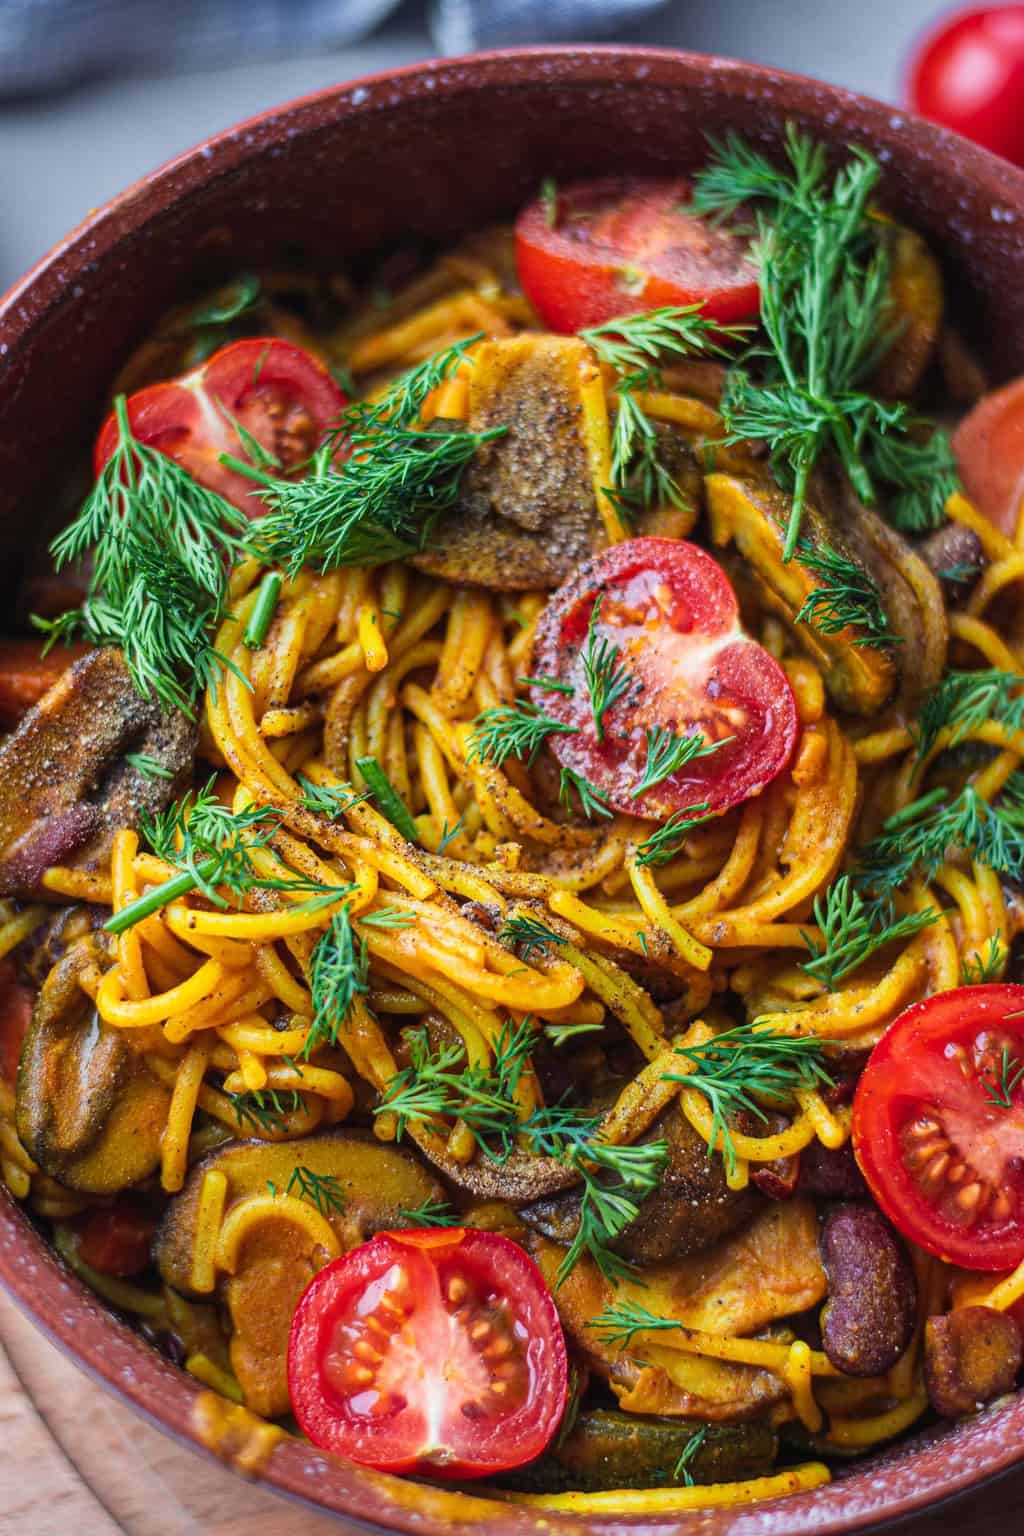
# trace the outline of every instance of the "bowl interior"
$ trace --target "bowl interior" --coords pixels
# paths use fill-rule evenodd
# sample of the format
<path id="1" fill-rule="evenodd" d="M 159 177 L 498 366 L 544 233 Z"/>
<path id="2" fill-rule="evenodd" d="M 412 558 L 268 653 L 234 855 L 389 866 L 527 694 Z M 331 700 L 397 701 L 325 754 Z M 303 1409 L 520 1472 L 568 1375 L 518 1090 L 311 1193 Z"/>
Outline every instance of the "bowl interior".
<path id="1" fill-rule="evenodd" d="M 10 586 L 65 516 L 54 493 L 63 469 L 87 448 L 117 367 L 166 306 L 242 269 L 278 265 L 353 271 L 394 248 L 431 248 L 514 211 L 543 179 L 619 171 L 677 173 L 701 161 L 704 134 L 734 130 L 777 155 L 789 120 L 840 153 L 847 144 L 864 145 L 884 164 L 884 205 L 928 237 L 945 264 L 950 303 L 997 378 L 1024 368 L 1024 175 L 954 136 L 863 98 L 793 76 L 699 56 L 614 48 L 522 51 L 420 66 L 328 91 L 255 119 L 177 159 L 89 218 L 0 304 L 0 568 Z M 631 1532 L 673 1528 L 704 1536 L 763 1536 L 862 1529 L 963 1489 L 1024 1459 L 1024 1401 L 1019 1397 L 951 1430 L 929 1432 L 850 1468 L 829 1488 L 769 1505 L 629 1520 Z M 205 1443 L 194 1409 L 200 1389 L 116 1320 L 63 1268 L 4 1190 L 0 1202 L 0 1278 L 46 1330 L 96 1374 L 175 1434 Z M 463 1521 L 500 1536 L 539 1529 L 534 1513 L 386 1478 L 323 1457 L 292 1441 L 275 1450 L 265 1473 L 282 1491 L 390 1529 L 444 1536 Z M 594 1532 L 621 1531 L 621 1523 L 603 1516 L 587 1522 Z M 577 1518 L 545 1517 L 546 1528 L 580 1528 Z"/>

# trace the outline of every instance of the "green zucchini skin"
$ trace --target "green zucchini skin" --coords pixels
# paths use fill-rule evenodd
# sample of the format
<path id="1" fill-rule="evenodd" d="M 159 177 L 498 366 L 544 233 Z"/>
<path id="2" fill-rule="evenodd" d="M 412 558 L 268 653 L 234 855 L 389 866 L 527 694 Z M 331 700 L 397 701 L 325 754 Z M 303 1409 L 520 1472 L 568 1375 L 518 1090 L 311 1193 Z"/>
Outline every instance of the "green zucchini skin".
<path id="1" fill-rule="evenodd" d="M 706 1429 L 706 1436 L 687 1467 L 695 1484 L 727 1481 L 762 1475 L 771 1471 L 780 1445 L 777 1432 L 768 1424 L 705 1425 L 689 1420 L 639 1415 L 600 1408 L 582 1412 L 562 1443 L 552 1445 L 535 1461 L 502 1476 L 501 1484 L 519 1491 L 537 1493 L 655 1488 L 678 1485 L 673 1473 L 681 1455 L 697 1430 Z"/>

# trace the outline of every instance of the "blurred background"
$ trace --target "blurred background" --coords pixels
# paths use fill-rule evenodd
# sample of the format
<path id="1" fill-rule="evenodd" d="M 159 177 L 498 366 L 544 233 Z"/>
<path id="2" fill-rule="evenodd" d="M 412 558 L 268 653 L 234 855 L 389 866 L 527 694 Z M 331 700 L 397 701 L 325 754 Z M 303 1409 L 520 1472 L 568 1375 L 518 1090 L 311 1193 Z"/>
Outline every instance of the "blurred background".
<path id="1" fill-rule="evenodd" d="M 903 99 L 907 57 L 946 8 L 934 0 L 680 0 L 235 0 L 0 0 L 0 291 L 90 210 L 142 174 L 213 132 L 279 102 L 365 73 L 436 55 L 518 43 L 609 38 L 717 53 L 800 71 L 895 102 Z"/>

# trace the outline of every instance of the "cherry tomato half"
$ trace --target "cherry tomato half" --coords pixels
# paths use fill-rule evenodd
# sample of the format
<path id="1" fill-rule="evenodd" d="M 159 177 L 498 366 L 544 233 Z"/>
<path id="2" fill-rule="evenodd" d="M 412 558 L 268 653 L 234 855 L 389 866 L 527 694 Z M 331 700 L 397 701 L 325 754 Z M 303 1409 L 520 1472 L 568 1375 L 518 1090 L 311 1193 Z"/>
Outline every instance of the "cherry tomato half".
<path id="1" fill-rule="evenodd" d="M 1024 485 L 1024 380 L 1023 376 L 985 395 L 961 421 L 951 440 L 961 477 L 967 494 L 981 512 L 1007 535 L 1013 538 Z"/>
<path id="2" fill-rule="evenodd" d="M 995 984 L 959 988 L 912 1005 L 897 1018 L 873 1050 L 859 1083 L 854 1102 L 853 1135 L 855 1155 L 876 1201 L 903 1235 L 937 1256 L 968 1269 L 989 1271 L 1014 1268 L 1024 1257 L 1024 1080 L 1019 1080 L 1018 1068 L 1024 1061 L 1024 985 Z"/>
<path id="3" fill-rule="evenodd" d="M 18 980 L 14 965 L 7 960 L 0 962 L 0 1076 L 12 1085 L 16 1082 L 22 1045 L 30 1023 L 34 1002 L 34 990 Z"/>
<path id="4" fill-rule="evenodd" d="M 382 1471 L 418 1471 L 449 1479 L 482 1476 L 523 1464 L 541 1453 L 559 1424 L 567 1397 L 566 1350 L 557 1311 L 538 1269 L 520 1247 L 496 1233 L 455 1228 L 406 1230 L 381 1234 L 327 1266 L 310 1283 L 295 1309 L 287 1367 L 292 1405 L 299 1426 L 315 1445 Z"/>
<path id="5" fill-rule="evenodd" d="M 922 44 L 912 62 L 908 86 L 910 106 L 918 113 L 955 131 L 1019 165 L 1024 165 L 1024 119 L 1020 111 L 1024 85 L 1024 4 L 973 8 L 946 19 Z"/>
<path id="6" fill-rule="evenodd" d="M 217 492 L 252 518 L 260 515 L 263 509 L 254 480 L 220 463 L 222 453 L 252 462 L 250 435 L 284 474 L 306 459 L 338 416 L 346 400 L 324 365 L 300 347 L 277 338 L 251 338 L 224 346 L 190 374 L 143 388 L 128 396 L 127 409 L 131 431 L 140 442 L 172 457 L 206 487 Z M 120 432 L 113 412 L 101 427 L 94 450 L 94 467 L 97 477 L 117 447 Z"/>
<path id="7" fill-rule="evenodd" d="M 30 707 L 38 702 L 71 664 L 89 652 L 91 647 L 80 643 L 55 645 L 44 658 L 41 654 L 43 643 L 42 638 L 0 640 L 0 728 L 10 728 L 17 724 Z"/>
<path id="8" fill-rule="evenodd" d="M 522 210 L 516 224 L 516 262 L 524 291 L 546 325 L 556 332 L 570 333 L 611 320 L 617 316 L 664 306 L 703 302 L 705 315 L 728 324 L 757 315 L 760 291 L 746 242 L 722 227 L 681 210 L 692 198 L 692 184 L 684 179 L 656 180 L 608 178 L 571 185 L 557 192 L 553 215 L 550 202 L 542 198 Z"/>
<path id="9" fill-rule="evenodd" d="M 147 1268 L 151 1261 L 151 1247 L 156 1225 L 130 1197 L 121 1197 L 112 1206 L 95 1209 L 84 1216 L 78 1229 L 77 1255 L 88 1266 L 102 1274 L 118 1277 L 128 1277 L 138 1274 Z"/>
<path id="10" fill-rule="evenodd" d="M 780 665 L 741 629 L 735 594 L 723 570 L 709 554 L 689 542 L 651 537 L 621 542 L 588 561 L 551 599 L 539 622 L 532 669 L 572 687 L 572 695 L 533 687 L 532 702 L 551 717 L 575 728 L 575 734 L 553 735 L 548 739 L 559 764 L 584 775 L 618 811 L 660 819 L 704 801 L 718 813 L 761 791 L 788 764 L 797 736 L 797 711 L 791 687 Z M 660 727 L 678 736 L 703 735 L 708 743 L 730 740 L 709 755 L 694 759 L 669 777 L 638 794 L 648 757 L 648 733 Z M 603 643 L 615 648 L 631 682 L 603 716 L 600 741 L 584 666 L 586 654 Z M 599 601 L 592 641 L 587 635 Z"/>

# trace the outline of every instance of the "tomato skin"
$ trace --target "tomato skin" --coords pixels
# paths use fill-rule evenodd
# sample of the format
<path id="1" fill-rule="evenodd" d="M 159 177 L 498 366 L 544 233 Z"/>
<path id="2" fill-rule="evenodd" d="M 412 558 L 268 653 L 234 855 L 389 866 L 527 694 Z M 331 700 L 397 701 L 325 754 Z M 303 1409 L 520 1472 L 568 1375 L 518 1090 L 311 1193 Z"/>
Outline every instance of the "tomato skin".
<path id="1" fill-rule="evenodd" d="M 533 1261 L 515 1243 L 495 1233 L 454 1228 L 384 1232 L 320 1270 L 301 1297 L 293 1317 L 288 1360 L 289 1391 L 296 1420 L 314 1445 L 383 1471 L 428 1473 L 437 1478 L 480 1478 L 536 1458 L 555 1433 L 566 1405 L 568 1376 L 565 1346 L 556 1307 Z M 482 1343 L 472 1341 L 467 1330 L 483 1317 L 490 1327 Z"/>
<path id="2" fill-rule="evenodd" d="M 912 62 L 908 85 L 910 105 L 916 112 L 959 133 L 1018 165 L 1024 165 L 1024 121 L 1020 109 L 1024 88 L 1024 4 L 971 8 L 947 19 L 925 39 Z"/>
<path id="3" fill-rule="evenodd" d="M 39 639 L 0 640 L 0 728 L 10 728 L 17 724 L 30 707 L 39 701 L 71 664 L 89 652 L 91 647 L 81 643 L 55 645 L 44 658 L 41 654 L 43 641 Z"/>
<path id="4" fill-rule="evenodd" d="M 151 1248 L 156 1222 L 145 1215 L 130 1197 L 122 1197 L 109 1207 L 95 1209 L 84 1216 L 78 1228 L 77 1254 L 84 1263 L 101 1274 L 122 1278 L 137 1275 L 148 1267 L 151 1261 Z"/>
<path id="5" fill-rule="evenodd" d="M 222 453 L 244 460 L 250 457 L 236 422 L 279 460 L 284 474 L 317 446 L 344 407 L 345 398 L 325 366 L 302 348 L 278 338 L 250 338 L 224 346 L 191 373 L 137 390 L 126 399 L 130 429 L 138 441 L 173 458 L 206 488 L 216 491 L 249 517 L 258 517 L 264 509 L 254 480 L 220 463 Z M 116 417 L 112 411 L 99 430 L 94 451 L 94 472 L 98 477 L 120 441 Z"/>
<path id="6" fill-rule="evenodd" d="M 706 316 L 727 323 L 749 319 L 759 312 L 759 291 L 755 269 L 747 257 L 747 244 L 721 227 L 678 209 L 692 197 L 692 184 L 684 179 L 664 180 L 613 177 L 570 185 L 557 192 L 557 219 L 552 227 L 547 204 L 542 198 L 522 209 L 516 223 L 516 259 L 523 290 L 546 325 L 553 331 L 568 334 L 628 314 L 665 306 L 703 302 Z"/>
<path id="7" fill-rule="evenodd" d="M 548 741 L 559 764 L 585 776 L 618 811 L 660 819 L 702 802 L 717 814 L 759 792 L 784 769 L 792 754 L 798 730 L 796 703 L 789 682 L 779 664 L 741 630 L 735 594 L 721 566 L 703 549 L 686 541 L 648 537 L 624 541 L 595 556 L 552 596 L 538 626 L 531 671 L 556 677 L 574 687 L 573 697 L 533 687 L 531 701 L 551 717 L 576 728 L 576 734 L 552 735 Z M 604 743 L 598 741 L 582 661 L 591 615 L 600 596 L 598 635 L 616 644 L 634 682 L 604 717 Z M 709 740 L 733 739 L 709 756 L 700 757 L 637 797 L 633 793 L 642 779 L 647 755 L 646 730 L 660 726 L 680 735 L 704 734 Z"/>
<path id="8" fill-rule="evenodd" d="M 979 510 L 1010 538 L 1014 536 L 1021 497 L 1024 492 L 1024 375 L 985 395 L 960 422 L 950 439 L 967 495 Z"/>
<path id="9" fill-rule="evenodd" d="M 1024 1019 L 1010 1016 L 1024 1012 L 1024 986 L 1007 983 L 965 987 L 927 998 L 901 1012 L 871 1053 L 854 1098 L 853 1141 L 856 1158 L 876 1202 L 903 1235 L 940 1258 L 969 1270 L 994 1271 L 1013 1269 L 1024 1257 L 1024 1083 L 1013 1088 L 1009 1110 L 991 1103 L 996 1044 L 1006 1043 L 1014 1059 L 1024 1059 Z M 927 1183 L 921 1171 L 948 1150 L 947 1169 L 966 1167 L 953 1184 L 941 1175 Z M 957 1194 L 980 1181 L 983 1191 L 975 1219 L 957 1208 Z M 917 1152 L 918 1174 L 909 1165 Z M 979 1076 L 980 1059 L 988 1076 Z M 1001 1194 L 1006 1211 L 997 1210 Z"/>
<path id="10" fill-rule="evenodd" d="M 0 1076 L 13 1086 L 16 1082 L 21 1050 L 30 1023 L 35 997 L 33 989 L 18 980 L 13 962 L 4 959 L 0 964 Z"/>

